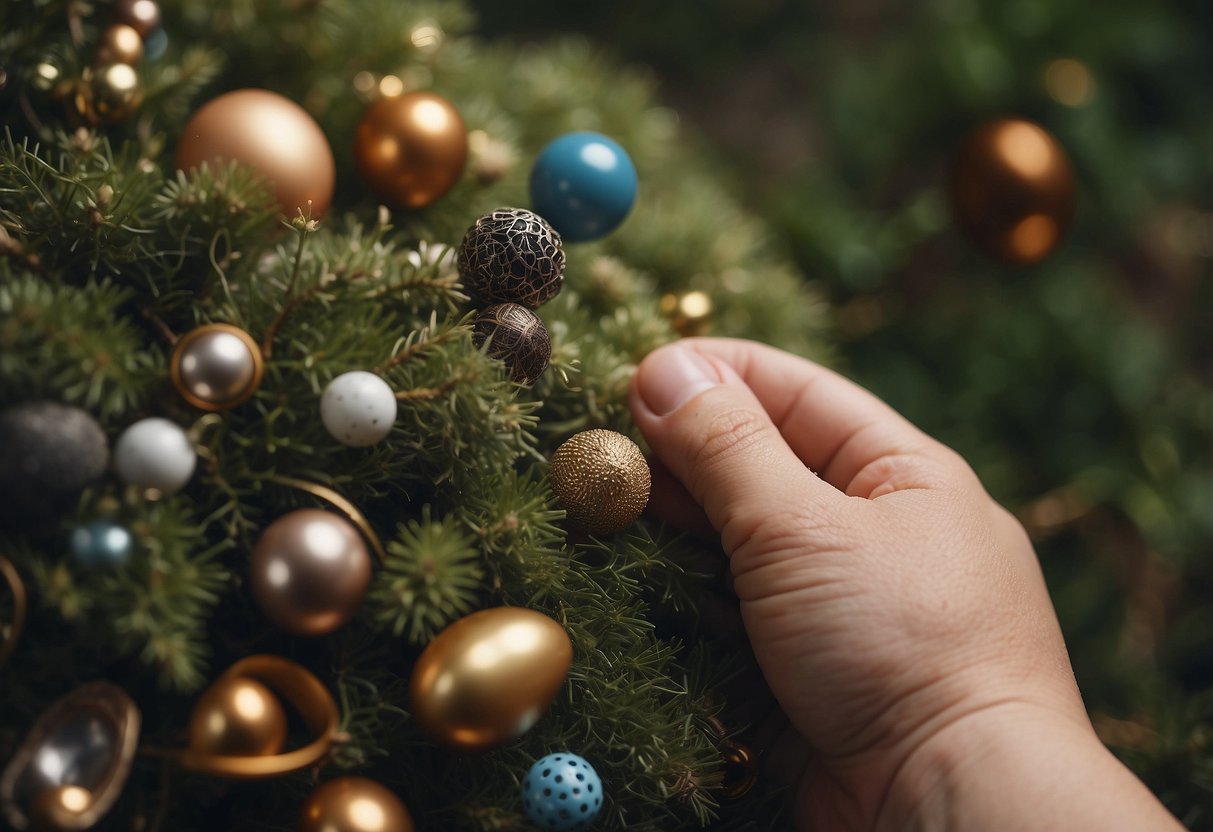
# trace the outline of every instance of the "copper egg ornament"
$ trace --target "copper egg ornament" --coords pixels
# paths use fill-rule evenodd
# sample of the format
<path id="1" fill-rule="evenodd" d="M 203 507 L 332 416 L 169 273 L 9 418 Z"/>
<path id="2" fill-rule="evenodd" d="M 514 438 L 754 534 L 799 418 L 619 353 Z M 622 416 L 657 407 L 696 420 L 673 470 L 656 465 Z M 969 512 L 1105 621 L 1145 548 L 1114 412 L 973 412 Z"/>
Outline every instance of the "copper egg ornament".
<path id="1" fill-rule="evenodd" d="M 549 617 L 533 610 L 515 607 L 497 607 L 473 613 L 448 626 L 429 644 L 414 666 L 410 687 L 412 713 L 424 730 L 442 744 L 465 750 L 483 750 L 499 746 L 519 737 L 537 722 L 563 685 L 572 659 L 572 646 L 564 627 Z"/>

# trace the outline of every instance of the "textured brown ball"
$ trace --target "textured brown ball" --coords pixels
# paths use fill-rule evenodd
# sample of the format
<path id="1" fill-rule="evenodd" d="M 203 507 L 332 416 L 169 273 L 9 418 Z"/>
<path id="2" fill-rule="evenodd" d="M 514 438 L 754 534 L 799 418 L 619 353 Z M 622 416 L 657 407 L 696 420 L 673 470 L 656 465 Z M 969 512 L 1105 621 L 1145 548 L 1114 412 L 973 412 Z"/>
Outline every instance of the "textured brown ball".
<path id="1" fill-rule="evenodd" d="M 227 161 L 236 161 L 254 168 L 270 182 L 281 211 L 292 217 L 300 210 L 306 213 L 310 200 L 312 216 L 319 217 L 328 210 L 335 188 L 335 161 L 327 139 L 316 121 L 301 107 L 281 95 L 261 89 L 245 89 L 226 93 L 206 103 L 192 116 L 183 129 L 176 155 L 177 168 L 187 171 L 208 162 L 212 168 Z"/>
<path id="2" fill-rule="evenodd" d="M 96 56 L 96 64 L 120 63 L 135 66 L 142 60 L 144 52 L 143 39 L 135 28 L 128 25 L 119 23 L 110 26 L 103 30 L 99 38 Z"/>
<path id="3" fill-rule="evenodd" d="M 647 504 L 651 488 L 651 475 L 649 467 L 639 447 L 626 436 L 610 430 L 592 429 L 575 434 L 558 448 L 551 461 L 550 478 L 552 486 L 571 524 L 592 533 L 613 533 L 623 530 L 637 519 Z"/>
<path id="4" fill-rule="evenodd" d="M 379 198 L 396 208 L 420 209 L 434 202 L 450 190 L 460 179 L 468 157 L 468 133 L 462 117 L 449 101 L 433 93 L 419 91 L 380 99 L 368 107 L 355 132 L 354 155 L 361 178 Z"/>
<path id="5" fill-rule="evenodd" d="M 280 517 L 264 530 L 256 545 L 250 564 L 253 593 L 262 612 L 280 628 L 295 635 L 319 636 L 337 629 L 353 615 L 366 592 L 371 578 L 371 562 L 365 545 L 355 526 L 335 514 L 317 509 L 299 509 Z"/>
<path id="6" fill-rule="evenodd" d="M 539 215 L 525 209 L 501 208 L 479 218 L 467 231 L 460 247 L 457 263 L 459 273 L 468 290 L 483 303 L 516 303 L 534 309 L 556 296 L 562 288 L 565 258 L 560 234 Z"/>
<path id="7" fill-rule="evenodd" d="M 1024 265 L 1042 261 L 1058 244 L 1074 213 L 1076 184 L 1072 166 L 1061 144 L 1041 126 L 1022 119 L 999 119 L 982 124 L 966 137 L 954 157 L 950 178 L 950 196 L 956 225 L 973 244 L 991 256 L 1009 264 Z"/>
<path id="8" fill-rule="evenodd" d="M 161 11 L 158 4 L 152 0 L 116 0 L 113 7 L 113 17 L 118 22 L 133 27 L 144 40 L 161 25 Z"/>
<path id="9" fill-rule="evenodd" d="M 394 793 L 372 780 L 360 777 L 341 777 L 319 786 L 308 798 L 299 817 L 297 832 L 414 832 L 414 824 L 405 806 Z"/>
<path id="10" fill-rule="evenodd" d="M 285 741 L 287 730 L 286 714 L 277 697 L 265 685 L 251 678 L 229 676 L 220 678 L 199 699 L 191 715 L 188 732 L 190 748 L 192 752 L 225 756 L 266 756 L 279 753 Z"/>
<path id="11" fill-rule="evenodd" d="M 549 334 L 539 316 L 529 309 L 517 303 L 501 303 L 485 308 L 473 323 L 473 342 L 478 348 L 489 342 L 487 354 L 504 362 L 509 369 L 513 380 L 529 386 L 535 383 L 547 367 L 550 360 L 552 347 Z"/>

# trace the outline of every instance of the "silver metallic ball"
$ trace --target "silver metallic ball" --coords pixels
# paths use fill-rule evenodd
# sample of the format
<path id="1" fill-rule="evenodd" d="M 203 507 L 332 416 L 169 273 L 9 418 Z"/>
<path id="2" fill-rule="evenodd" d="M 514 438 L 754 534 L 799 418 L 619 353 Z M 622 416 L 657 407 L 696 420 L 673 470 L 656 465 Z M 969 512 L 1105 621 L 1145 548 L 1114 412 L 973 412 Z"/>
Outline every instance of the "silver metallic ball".
<path id="1" fill-rule="evenodd" d="M 209 324 L 194 329 L 179 340 L 174 350 L 170 370 L 174 385 L 180 394 L 191 404 L 202 409 L 214 411 L 229 409 L 246 401 L 259 387 L 263 372 L 263 362 L 260 348 L 247 333 L 236 327 L 225 324 Z"/>

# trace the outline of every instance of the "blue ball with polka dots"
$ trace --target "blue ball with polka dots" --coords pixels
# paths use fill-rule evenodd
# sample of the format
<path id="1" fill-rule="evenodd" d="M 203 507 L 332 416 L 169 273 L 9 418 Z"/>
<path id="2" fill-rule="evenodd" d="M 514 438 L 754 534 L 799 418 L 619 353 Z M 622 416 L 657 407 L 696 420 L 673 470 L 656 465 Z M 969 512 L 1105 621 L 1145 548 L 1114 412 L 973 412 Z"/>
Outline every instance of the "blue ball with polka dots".
<path id="1" fill-rule="evenodd" d="M 522 797 L 524 809 L 529 817 L 540 829 L 560 832 L 587 829 L 600 812 L 603 801 L 602 783 L 594 768 L 582 757 L 566 752 L 558 752 L 545 756 L 534 763 L 522 784 Z"/>

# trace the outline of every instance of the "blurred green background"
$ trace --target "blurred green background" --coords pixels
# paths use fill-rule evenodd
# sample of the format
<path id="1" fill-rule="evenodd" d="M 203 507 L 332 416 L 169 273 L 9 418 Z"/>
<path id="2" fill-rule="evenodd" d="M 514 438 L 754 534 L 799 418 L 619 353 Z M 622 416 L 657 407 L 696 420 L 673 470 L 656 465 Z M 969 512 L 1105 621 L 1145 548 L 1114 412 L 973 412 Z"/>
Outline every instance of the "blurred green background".
<path id="1" fill-rule="evenodd" d="M 835 304 L 838 365 L 969 458 L 995 496 L 1021 516 L 1038 545 L 1085 697 L 1101 733 L 1195 829 L 1213 822 L 1213 487 L 1213 3 L 1129 0 L 1109 6 L 1045 0 L 816 1 L 734 0 L 656 4 L 642 0 L 597 4 L 518 0 L 510 4 L 476 2 L 483 36 L 541 40 L 569 33 L 650 67 L 661 96 L 710 147 L 753 211 L 771 222 L 805 274 Z M 1078 214 L 1060 247 L 1040 265 L 1004 266 L 969 247 L 954 230 L 943 185 L 951 156 L 964 133 L 981 122 L 1004 114 L 1031 118 L 1053 133 L 1067 149 L 1079 178 Z"/>

